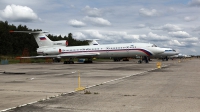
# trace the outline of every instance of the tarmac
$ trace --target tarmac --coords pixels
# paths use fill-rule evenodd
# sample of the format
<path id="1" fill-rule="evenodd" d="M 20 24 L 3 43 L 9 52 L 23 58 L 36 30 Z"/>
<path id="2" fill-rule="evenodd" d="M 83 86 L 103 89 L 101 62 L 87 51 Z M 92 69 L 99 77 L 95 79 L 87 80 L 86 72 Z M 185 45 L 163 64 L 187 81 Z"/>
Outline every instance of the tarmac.
<path id="1" fill-rule="evenodd" d="M 130 112 L 199 112 L 200 110 L 200 68 L 199 70 L 200 59 L 185 59 L 183 60 L 170 60 L 162 63 L 161 69 L 157 68 L 157 62 L 161 60 L 154 60 L 147 64 L 137 64 L 137 60 L 133 60 L 122 62 L 95 62 L 91 64 L 84 64 L 80 63 L 65 65 L 61 63 L 45 63 L 23 64 L 16 64 L 0 65 L 0 109 L 1 111 L 16 112 L 28 112 L 26 111 L 35 112 L 123 112 L 121 111 Z M 87 88 L 82 91 L 76 91 L 79 85 L 77 80 L 80 75 L 80 86 Z"/>

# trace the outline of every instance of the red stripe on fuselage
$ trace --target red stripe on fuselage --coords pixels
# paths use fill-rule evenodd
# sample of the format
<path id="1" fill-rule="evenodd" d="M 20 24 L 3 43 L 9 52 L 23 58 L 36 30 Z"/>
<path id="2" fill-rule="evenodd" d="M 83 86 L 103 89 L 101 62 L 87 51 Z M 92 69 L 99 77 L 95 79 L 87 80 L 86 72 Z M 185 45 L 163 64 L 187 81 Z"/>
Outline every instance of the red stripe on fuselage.
<path id="1" fill-rule="evenodd" d="M 153 54 L 148 51 L 143 49 L 122 49 L 120 50 L 97 50 L 91 51 L 93 50 L 87 51 L 79 51 L 65 52 L 60 52 L 63 53 L 75 53 L 88 52 L 115 52 L 128 51 L 136 50 L 140 51 L 144 53 L 148 56 L 152 55 Z"/>

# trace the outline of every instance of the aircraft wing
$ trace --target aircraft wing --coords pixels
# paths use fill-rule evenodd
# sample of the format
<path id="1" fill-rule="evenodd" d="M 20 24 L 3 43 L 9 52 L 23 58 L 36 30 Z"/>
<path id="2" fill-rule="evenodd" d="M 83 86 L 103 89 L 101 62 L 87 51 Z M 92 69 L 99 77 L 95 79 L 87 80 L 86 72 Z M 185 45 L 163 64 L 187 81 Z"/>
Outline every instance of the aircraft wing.
<path id="1" fill-rule="evenodd" d="M 98 52 L 89 52 L 87 53 L 82 52 L 78 53 L 65 53 L 57 55 L 46 55 L 42 56 L 44 55 L 37 56 L 23 57 L 16 57 L 19 59 L 27 59 L 42 58 L 68 58 L 69 57 L 70 58 L 75 57 L 73 58 L 78 57 L 91 57 L 100 55 L 100 53 Z"/>

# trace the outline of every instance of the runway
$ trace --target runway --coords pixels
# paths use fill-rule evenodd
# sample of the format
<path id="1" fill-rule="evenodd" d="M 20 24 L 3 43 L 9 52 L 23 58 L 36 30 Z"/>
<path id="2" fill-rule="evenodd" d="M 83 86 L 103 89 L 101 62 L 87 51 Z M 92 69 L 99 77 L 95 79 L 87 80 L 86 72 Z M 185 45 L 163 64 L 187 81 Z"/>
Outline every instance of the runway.
<path id="1" fill-rule="evenodd" d="M 129 62 L 98 62 L 91 64 L 76 64 L 72 65 L 54 64 L 31 64 L 1 65 L 1 70 L 12 72 L 16 72 L 27 73 L 25 74 L 0 74 L 0 88 L 1 98 L 3 101 L 0 105 L 1 110 L 3 111 L 9 108 L 16 107 L 8 111 L 22 112 L 31 111 L 53 112 L 58 111 L 81 112 L 95 111 L 99 112 L 112 111 L 140 111 L 145 112 L 176 111 L 180 111 L 184 112 L 191 111 L 195 112 L 200 110 L 200 88 L 199 67 L 200 59 L 193 59 L 191 60 L 183 60 L 180 62 L 177 60 L 165 62 L 162 62 L 163 66 L 161 69 L 155 69 L 156 67 L 157 59 L 148 64 L 137 64 L 133 60 Z M 81 75 L 81 86 L 90 88 L 86 89 L 88 93 L 87 95 L 85 91 L 73 92 L 78 86 L 78 76 Z M 18 106 L 29 103 L 34 102 L 33 104 L 29 104 L 21 107 Z M 56 97 L 52 96 L 59 95 Z"/>

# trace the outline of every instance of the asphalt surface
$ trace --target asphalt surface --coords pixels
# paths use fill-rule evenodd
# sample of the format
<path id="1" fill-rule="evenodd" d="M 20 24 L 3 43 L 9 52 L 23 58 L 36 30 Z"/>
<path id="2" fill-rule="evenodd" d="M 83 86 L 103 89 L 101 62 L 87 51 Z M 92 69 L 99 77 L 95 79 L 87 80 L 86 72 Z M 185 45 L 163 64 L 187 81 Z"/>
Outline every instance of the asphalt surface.
<path id="1" fill-rule="evenodd" d="M 123 112 L 121 111 L 130 112 L 200 112 L 200 71 L 199 67 L 200 59 L 191 59 L 181 60 L 181 62 L 178 60 L 162 62 L 162 69 L 155 69 L 157 60 L 152 60 L 154 61 L 148 64 L 137 64 L 133 61 L 127 62 L 99 62 L 91 64 L 76 64 L 72 65 L 52 64 L 22 64 L 18 64 L 18 66 L 14 65 L 6 65 L 0 66 L 2 71 L 9 67 L 13 69 L 8 72 L 22 73 L 26 74 L 1 74 L 0 77 L 0 94 L 1 94 L 0 98 L 2 101 L 0 104 L 1 109 L 11 108 L 14 107 L 13 109 L 9 109 L 6 111 L 13 112 L 67 112 Z M 81 86 L 86 87 L 90 87 L 85 90 L 76 92 L 74 91 L 77 86 L 78 76 L 81 75 Z M 59 95 L 55 97 L 54 95 Z M 22 104 L 26 105 L 20 106 Z"/>

